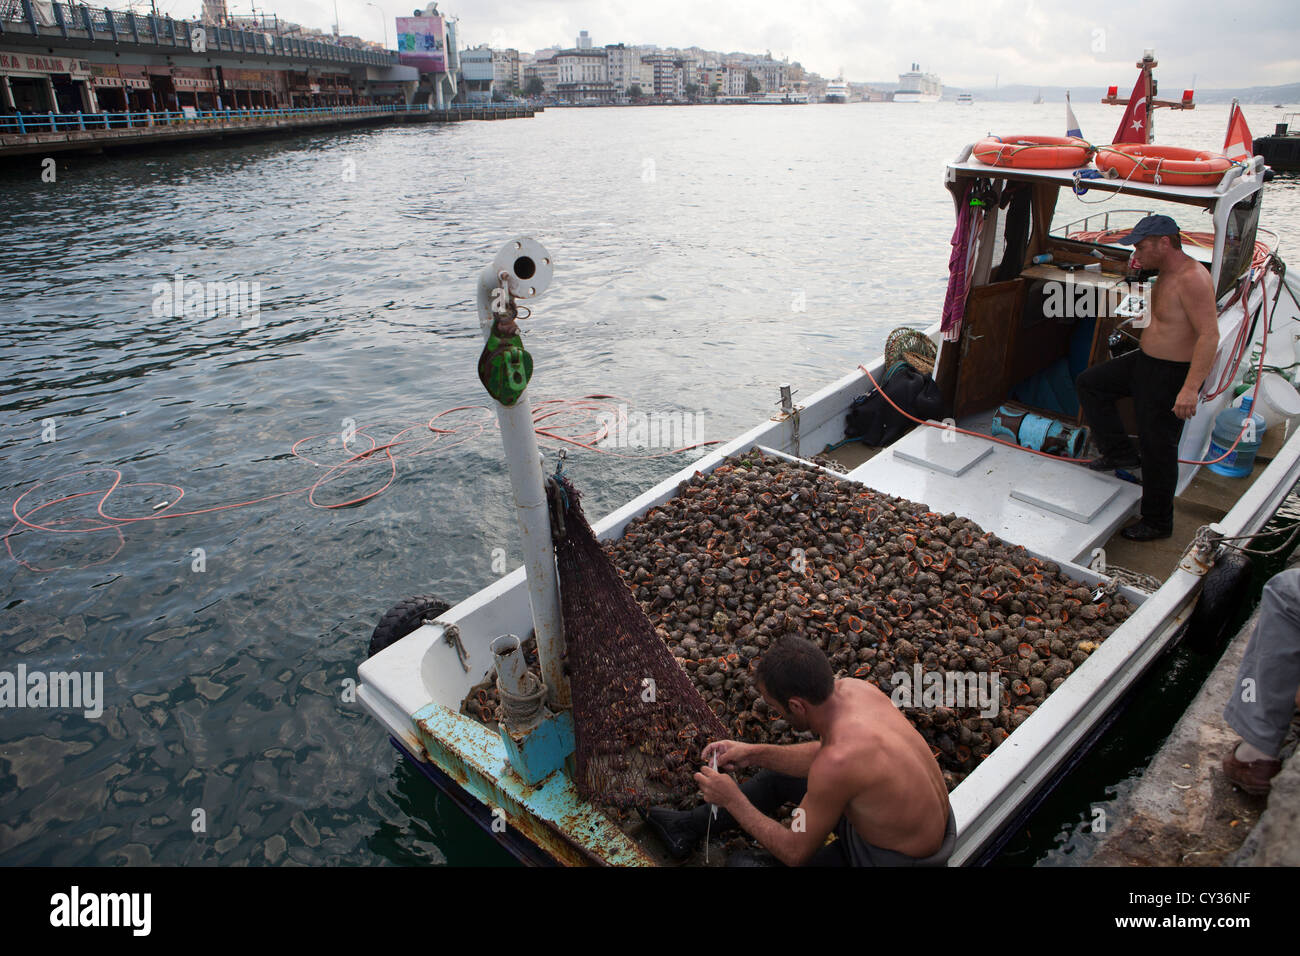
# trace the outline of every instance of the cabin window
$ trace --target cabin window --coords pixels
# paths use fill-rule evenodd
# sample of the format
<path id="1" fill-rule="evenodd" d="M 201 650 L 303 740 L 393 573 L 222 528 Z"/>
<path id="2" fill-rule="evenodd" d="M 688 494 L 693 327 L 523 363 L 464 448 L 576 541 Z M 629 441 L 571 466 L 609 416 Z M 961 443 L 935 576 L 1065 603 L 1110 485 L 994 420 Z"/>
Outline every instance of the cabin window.
<path id="1" fill-rule="evenodd" d="M 1253 257 L 1260 211 L 1260 201 L 1261 191 L 1257 190 L 1234 206 L 1227 218 L 1222 260 L 1216 298 L 1221 298 L 1232 288 L 1249 267 Z"/>

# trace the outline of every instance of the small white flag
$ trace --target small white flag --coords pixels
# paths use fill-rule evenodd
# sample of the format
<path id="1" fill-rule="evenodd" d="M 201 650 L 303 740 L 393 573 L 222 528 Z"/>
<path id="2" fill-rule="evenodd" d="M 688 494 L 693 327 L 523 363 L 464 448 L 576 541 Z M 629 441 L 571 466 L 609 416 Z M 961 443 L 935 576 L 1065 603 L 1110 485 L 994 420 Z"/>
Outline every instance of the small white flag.
<path id="1" fill-rule="evenodd" d="M 1069 93 L 1067 90 L 1066 125 L 1067 128 L 1066 133 L 1067 137 L 1083 138 L 1079 123 L 1072 110 Z"/>

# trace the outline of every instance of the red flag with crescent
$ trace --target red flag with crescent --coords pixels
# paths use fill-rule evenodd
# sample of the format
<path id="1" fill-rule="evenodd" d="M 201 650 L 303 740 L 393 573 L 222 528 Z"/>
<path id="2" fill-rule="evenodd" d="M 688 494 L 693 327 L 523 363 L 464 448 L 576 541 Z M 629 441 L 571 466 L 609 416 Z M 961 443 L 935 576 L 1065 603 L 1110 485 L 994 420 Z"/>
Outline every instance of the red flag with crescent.
<path id="1" fill-rule="evenodd" d="M 1130 98 L 1122 120 L 1111 144 L 1132 143 L 1144 144 L 1148 142 L 1148 104 L 1146 74 L 1143 70 L 1139 74 L 1137 83 Z"/>

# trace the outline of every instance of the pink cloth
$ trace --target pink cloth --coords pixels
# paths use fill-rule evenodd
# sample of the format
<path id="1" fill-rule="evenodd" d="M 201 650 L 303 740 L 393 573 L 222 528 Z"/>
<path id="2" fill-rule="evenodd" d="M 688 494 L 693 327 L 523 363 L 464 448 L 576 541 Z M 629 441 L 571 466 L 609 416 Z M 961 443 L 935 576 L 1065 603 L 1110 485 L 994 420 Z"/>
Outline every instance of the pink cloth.
<path id="1" fill-rule="evenodd" d="M 956 339 L 960 330 L 969 283 L 967 267 L 971 233 L 971 224 L 975 214 L 968 201 L 973 184 L 969 180 L 962 195 L 962 205 L 951 241 L 952 249 L 949 264 L 950 275 L 942 314 L 941 329 L 945 339 L 951 341 Z"/>

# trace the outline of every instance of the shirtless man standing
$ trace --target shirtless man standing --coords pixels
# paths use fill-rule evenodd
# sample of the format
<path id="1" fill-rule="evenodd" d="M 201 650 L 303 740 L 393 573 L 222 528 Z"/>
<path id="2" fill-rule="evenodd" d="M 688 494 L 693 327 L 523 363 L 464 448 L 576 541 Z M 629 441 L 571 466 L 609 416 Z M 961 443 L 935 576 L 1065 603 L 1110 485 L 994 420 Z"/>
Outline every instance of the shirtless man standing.
<path id="1" fill-rule="evenodd" d="M 730 776 L 706 766 L 694 777 L 706 802 L 694 811 L 649 810 L 646 818 L 676 858 L 684 858 L 706 832 L 710 802 L 720 808 L 714 830 L 740 825 L 786 865 L 887 866 L 944 866 L 954 848 L 956 828 L 942 774 L 924 739 L 884 693 L 865 680 L 836 679 L 823 653 L 807 639 L 786 635 L 760 661 L 754 679 L 769 707 L 799 731 L 811 730 L 820 740 L 786 746 L 721 741 L 708 744 L 702 755 L 706 763 L 716 755 L 720 771 L 749 766 L 765 768 L 742 787 Z M 790 829 L 769 816 L 785 803 L 797 803 Z M 832 831 L 838 838 L 828 846 L 824 842 Z"/>
<path id="2" fill-rule="evenodd" d="M 1178 225 L 1169 216 L 1153 215 L 1143 218 L 1121 244 L 1135 244 L 1135 258 L 1142 269 L 1160 271 L 1148 305 L 1149 325 L 1143 330 L 1139 349 L 1084 371 L 1076 380 L 1076 392 L 1102 457 L 1088 464 L 1093 470 L 1108 471 L 1142 465 L 1143 494 L 1140 520 L 1120 533 L 1127 539 L 1144 542 L 1173 535 L 1173 502 L 1177 479 L 1177 450 L 1184 422 L 1195 414 L 1201 387 L 1212 365 L 1219 343 L 1216 305 L 1211 277 L 1202 264 L 1182 252 Z M 1133 447 L 1116 409 L 1116 399 L 1132 396 L 1138 424 L 1138 450 Z"/>

